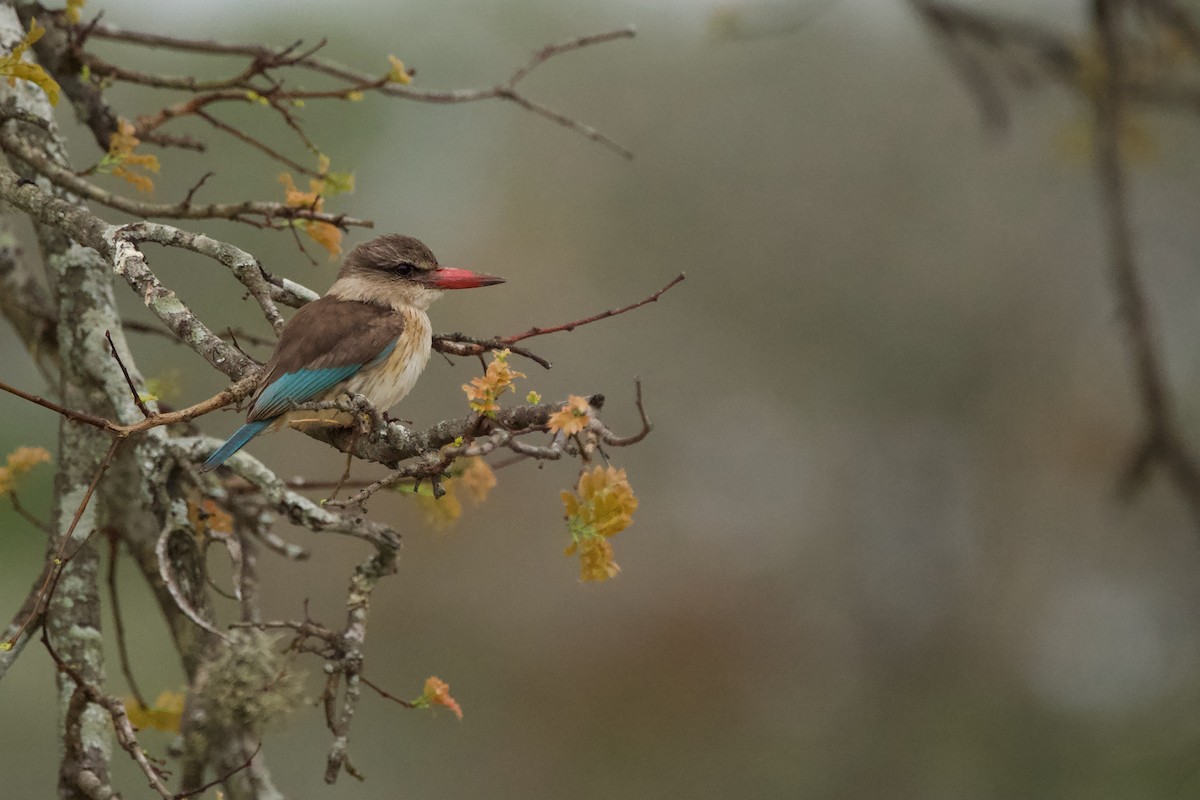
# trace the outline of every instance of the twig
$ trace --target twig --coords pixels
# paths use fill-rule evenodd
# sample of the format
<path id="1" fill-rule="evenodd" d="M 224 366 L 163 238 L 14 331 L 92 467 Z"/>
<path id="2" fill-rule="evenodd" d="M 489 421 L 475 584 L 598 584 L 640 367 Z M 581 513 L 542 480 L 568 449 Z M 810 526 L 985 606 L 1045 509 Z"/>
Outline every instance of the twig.
<path id="1" fill-rule="evenodd" d="M 154 413 L 140 422 L 123 426 L 106 419 L 65 407 L 0 382 L 0 389 L 44 407 L 70 419 L 78 421 L 116 435 L 116 440 L 121 441 L 131 436 L 157 427 L 189 421 L 235 402 L 249 395 L 257 385 L 257 375 L 253 375 L 233 384 L 221 392 L 199 403 L 174 412 Z"/>
<path id="2" fill-rule="evenodd" d="M 21 398 L 53 411 L 69 419 L 89 425 L 96 428 L 110 432 L 115 432 L 117 428 L 115 424 L 106 419 L 87 413 L 70 409 L 36 395 L 25 392 L 0 381 L 0 389 Z"/>
<path id="3" fill-rule="evenodd" d="M 223 783 L 238 773 L 250 768 L 254 760 L 258 755 L 262 747 L 262 742 L 259 741 L 253 751 L 244 763 L 203 785 L 190 791 L 177 793 L 173 796 L 174 800 L 184 800 L 189 797 L 197 796 L 212 787 Z"/>
<path id="4" fill-rule="evenodd" d="M 11 490 L 8 495 L 14 510 L 21 516 L 37 528 L 48 535 L 53 536 L 55 531 L 50 524 L 40 519 L 21 504 L 15 491 Z"/>
<path id="5" fill-rule="evenodd" d="M 135 385 L 129 372 L 118 353 L 112 338 L 111 332 L 106 330 L 105 337 L 110 346 L 110 353 L 116 361 L 124 377 L 133 399 L 136 405 L 147 420 L 155 415 L 146 405 L 142 398 L 140 393 Z"/>
<path id="6" fill-rule="evenodd" d="M 0 647 L 0 680 L 5 675 L 23 648 L 41 624 L 42 616 L 39 612 L 44 590 L 55 568 L 54 562 L 48 559 L 43 565 L 41 572 L 34 582 L 24 601 L 5 630 L 4 647 Z M 22 632 L 27 635 L 22 639 Z"/>
<path id="7" fill-rule="evenodd" d="M 643 440 L 651 431 L 653 427 L 644 408 L 642 386 L 640 377 L 635 379 L 635 402 L 642 424 L 642 430 L 628 437 L 617 437 L 604 426 L 600 425 L 602 438 L 605 443 L 611 446 L 621 447 L 633 445 Z M 594 424 L 599 422 L 593 419 Z"/>
<path id="8" fill-rule="evenodd" d="M 1200 471 L 1196 459 L 1180 433 L 1156 343 L 1153 321 L 1135 259 L 1123 166 L 1120 151 L 1120 133 L 1123 116 L 1122 89 L 1125 68 L 1121 44 L 1121 5 L 1110 0 L 1093 0 L 1093 15 L 1100 38 L 1101 49 L 1107 66 L 1105 82 L 1096 97 L 1096 162 L 1110 251 L 1110 268 L 1117 300 L 1118 314 L 1127 336 L 1146 428 L 1143 443 L 1126 479 L 1127 488 L 1139 483 L 1147 467 L 1156 460 L 1165 467 L 1192 514 L 1196 526 L 1200 529 Z"/>
<path id="9" fill-rule="evenodd" d="M 406 708 L 411 709 L 417 707 L 412 703 L 389 693 L 374 683 L 369 680 L 364 676 L 360 675 L 359 678 L 363 684 L 372 689 L 383 698 L 397 703 Z"/>
<path id="10" fill-rule="evenodd" d="M 304 166 L 278 152 L 259 140 L 216 118 L 201 109 L 194 113 L 213 127 L 228 134 L 263 153 L 272 159 L 299 173 L 319 178 L 319 173 L 312 169 Z"/>
<path id="11" fill-rule="evenodd" d="M 377 76 L 355 71 L 330 61 L 309 56 L 298 58 L 290 63 L 347 82 L 351 86 L 331 92 L 288 92 L 285 96 L 305 98 L 313 96 L 339 97 L 350 91 L 374 90 L 381 94 L 423 102 L 445 104 L 477 102 L 489 99 L 506 100 L 603 145 L 628 160 L 633 157 L 631 152 L 594 128 L 529 99 L 516 88 L 534 69 L 552 58 L 590 46 L 635 37 L 636 31 L 631 26 L 597 34 L 581 36 L 566 42 L 546 46 L 540 50 L 524 65 L 513 72 L 507 81 L 487 88 L 444 91 L 421 89 L 383 80 Z M 258 45 L 232 45 L 211 40 L 190 39 L 123 30 L 107 24 L 96 24 L 90 35 L 133 44 L 192 52 L 242 55 L 258 59 L 275 57 L 275 50 Z M 230 93 L 217 99 L 234 101 L 245 98 L 228 90 L 216 90 Z M 178 116 L 188 112 L 180 108 L 169 116 Z M 270 100 L 271 93 L 259 93 Z"/>
<path id="12" fill-rule="evenodd" d="M 210 171 L 200 177 L 197 182 L 190 187 L 181 204 L 186 207 L 190 207 L 194 196 L 209 178 L 214 176 L 216 172 Z"/>
<path id="13" fill-rule="evenodd" d="M 592 316 L 559 325 L 548 327 L 534 327 L 522 333 L 506 337 L 500 337 L 500 341 L 508 345 L 536 336 L 563 331 L 570 331 L 587 324 L 619 315 L 656 301 L 666 292 L 685 279 L 686 273 L 681 273 L 666 285 L 650 296 L 632 304 L 616 309 L 608 310 Z"/>
<path id="14" fill-rule="evenodd" d="M 444 354 L 460 356 L 475 356 L 480 357 L 493 350 L 509 349 L 513 353 L 529 359 L 546 369 L 552 369 L 551 362 L 527 349 L 515 346 L 499 337 L 479 338 L 456 332 L 451 334 L 434 334 L 433 339 L 433 348 Z"/>
<path id="15" fill-rule="evenodd" d="M 129 658 L 124 625 L 119 599 L 117 576 L 117 568 L 119 557 L 119 534 L 111 528 L 108 532 L 109 548 L 109 559 L 107 567 L 107 582 L 114 621 L 114 627 L 121 670 L 134 698 L 142 708 L 150 708 L 135 679 Z"/>
<path id="16" fill-rule="evenodd" d="M 416 478 L 433 478 L 441 475 L 453 461 L 457 454 L 449 454 L 450 448 L 445 448 L 439 453 L 435 453 L 428 459 L 396 470 L 370 484 L 354 495 L 344 500 L 327 500 L 324 505 L 330 508 L 347 508 L 360 505 L 378 491 L 407 479 Z"/>

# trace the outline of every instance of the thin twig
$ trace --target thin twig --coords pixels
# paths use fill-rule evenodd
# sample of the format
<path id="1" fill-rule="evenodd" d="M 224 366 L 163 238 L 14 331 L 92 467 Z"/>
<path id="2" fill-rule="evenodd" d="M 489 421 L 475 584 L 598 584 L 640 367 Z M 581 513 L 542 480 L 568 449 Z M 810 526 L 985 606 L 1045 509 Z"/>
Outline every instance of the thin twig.
<path id="1" fill-rule="evenodd" d="M 479 338 L 456 332 L 451 334 L 434 334 L 433 339 L 433 348 L 444 355 L 483 357 L 487 353 L 494 350 L 508 349 L 513 353 L 528 358 L 546 369 L 552 369 L 551 362 L 527 349 L 513 345 L 498 337 L 486 338 Z"/>
<path id="2" fill-rule="evenodd" d="M 55 531 L 50 524 L 42 520 L 28 510 L 21 504 L 15 491 L 11 489 L 8 495 L 15 511 L 21 516 L 37 528 L 48 535 L 53 536 Z"/>
<path id="3" fill-rule="evenodd" d="M 637 302 L 617 309 L 612 309 L 578 320 L 550 327 L 534 327 L 522 333 L 505 337 L 500 337 L 500 341 L 508 345 L 536 336 L 563 331 L 572 331 L 584 325 L 619 315 L 656 301 L 666 292 L 685 279 L 686 274 L 681 272 L 665 286 L 648 297 Z"/>
<path id="4" fill-rule="evenodd" d="M 275 160 L 293 170 L 309 176 L 319 178 L 320 176 L 318 172 L 302 165 L 278 152 L 259 140 L 216 118 L 202 110 L 196 110 L 195 114 L 213 127 L 230 135 L 265 154 L 271 159 Z"/>
<path id="5" fill-rule="evenodd" d="M 0 382 L 0 389 L 42 406 L 70 419 L 78 421 L 116 435 L 118 441 L 153 428 L 192 420 L 237 401 L 249 395 L 257 385 L 257 375 L 252 375 L 233 384 L 221 392 L 201 402 L 175 412 L 154 413 L 140 422 L 122 425 L 103 418 L 68 408 Z"/>
<path id="6" fill-rule="evenodd" d="M 1093 13 L 1106 65 L 1105 81 L 1096 97 L 1096 163 L 1110 251 L 1110 266 L 1120 321 L 1125 329 L 1136 376 L 1136 382 L 1145 422 L 1144 441 L 1133 463 L 1138 468 L 1127 477 L 1127 487 L 1139 483 L 1147 467 L 1156 460 L 1165 467 L 1190 510 L 1196 525 L 1200 529 L 1200 466 L 1180 432 L 1160 357 L 1151 313 L 1135 258 L 1124 171 L 1120 150 L 1120 134 L 1124 112 L 1122 90 L 1125 69 L 1121 36 L 1121 4 L 1110 0 L 1093 0 Z"/>
<path id="7" fill-rule="evenodd" d="M 298 58 L 290 63 L 346 82 L 349 86 L 326 92 L 278 92 L 280 97 L 305 99 L 311 97 L 343 97 L 354 91 L 375 91 L 384 95 L 437 104 L 454 104 L 496 99 L 506 100 L 603 145 L 624 158 L 631 159 L 634 154 L 594 128 L 529 98 L 516 88 L 536 68 L 552 58 L 590 46 L 635 37 L 634 27 L 625 27 L 597 34 L 581 36 L 569 41 L 543 47 L 526 63 L 513 72 L 507 81 L 487 88 L 444 91 L 421 89 L 350 69 L 330 61 L 309 56 Z M 248 56 L 258 60 L 276 57 L 276 51 L 260 45 L 232 45 L 211 40 L 190 39 L 123 30 L 106 24 L 96 24 L 90 35 L 138 45 L 212 54 L 216 53 Z M 244 88 L 215 89 L 205 97 L 204 103 L 245 100 Z M 148 127 L 153 128 L 171 118 L 193 113 L 196 107 L 183 104 L 178 108 L 165 110 Z M 273 104 L 276 92 L 258 92 Z"/>
<path id="8" fill-rule="evenodd" d="M 111 528 L 108 532 L 109 548 L 109 559 L 107 567 L 107 582 L 114 621 L 115 635 L 121 669 L 132 695 L 141 708 L 150 708 L 134 677 L 128 652 L 123 619 L 119 599 L 117 572 L 119 557 L 119 534 Z"/>
<path id="9" fill-rule="evenodd" d="M 89 425 L 96 428 L 110 432 L 115 432 L 117 428 L 115 424 L 106 419 L 88 413 L 70 409 L 36 395 L 25 392 L 0 381 L 0 389 L 21 398 L 53 411 L 69 419 Z"/>
<path id="10" fill-rule="evenodd" d="M 261 739 L 245 762 L 222 775 L 195 789 L 185 792 L 181 792 L 174 795 L 174 800 L 184 800 L 189 797 L 197 796 L 212 787 L 223 783 L 238 773 L 249 768 L 261 750 L 262 744 Z"/>
<path id="11" fill-rule="evenodd" d="M 611 446 L 621 447 L 633 445 L 643 440 L 651 431 L 653 427 L 644 408 L 642 385 L 640 377 L 635 379 L 635 403 L 641 419 L 642 429 L 638 432 L 628 437 L 617 437 L 610 431 L 600 424 L 602 440 Z M 594 423 L 599 424 L 598 420 L 593 420 Z"/>
<path id="12" fill-rule="evenodd" d="M 146 419 L 150 418 L 155 415 L 146 405 L 129 372 L 118 353 L 111 335 L 111 332 L 106 330 L 104 335 L 110 346 L 110 353 L 116 361 L 124 377 L 133 399 L 135 403 Z"/>
<path id="13" fill-rule="evenodd" d="M 214 176 L 216 172 L 210 171 L 200 177 L 187 192 L 181 204 L 185 207 L 190 207 L 194 196 L 209 178 Z"/>
<path id="14" fill-rule="evenodd" d="M 413 703 L 393 695 L 383 689 L 365 677 L 360 675 L 359 678 L 363 684 L 372 689 L 383 698 L 397 703 L 405 708 L 412 709 L 416 707 Z"/>

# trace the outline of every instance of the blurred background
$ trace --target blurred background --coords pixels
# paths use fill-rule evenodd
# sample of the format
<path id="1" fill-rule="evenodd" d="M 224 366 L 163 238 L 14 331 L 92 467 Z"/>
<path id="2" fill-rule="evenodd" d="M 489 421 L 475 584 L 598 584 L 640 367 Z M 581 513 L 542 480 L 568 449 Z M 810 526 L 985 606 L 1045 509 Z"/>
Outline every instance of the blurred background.
<path id="1" fill-rule="evenodd" d="M 530 344 L 556 367 L 524 366 L 518 394 L 606 393 L 605 418 L 619 431 L 635 431 L 634 378 L 641 375 L 656 431 L 641 446 L 613 452 L 642 500 L 634 525 L 613 541 L 622 574 L 606 584 L 580 584 L 557 494 L 577 477 L 572 463 L 507 467 L 491 499 L 444 533 L 428 529 L 416 505 L 393 496 L 372 501 L 373 515 L 406 531 L 400 573 L 375 593 L 366 675 L 400 696 L 416 696 L 431 673 L 448 681 L 467 715 L 413 713 L 366 695 L 352 729 L 351 756 L 368 781 L 320 782 L 329 738 L 317 707 L 302 707 L 264 748 L 278 783 L 290 797 L 1123 798 L 1193 797 L 1200 789 L 1200 547 L 1183 505 L 1161 478 L 1128 503 L 1114 489 L 1138 441 L 1139 415 L 1111 294 L 1093 172 L 1071 140 L 1089 110 L 1058 88 L 1010 96 L 1015 125 L 1004 135 L 984 131 L 971 96 L 903 1 L 581 2 L 456 0 L 165 4 L 93 0 L 86 10 L 120 26 L 241 41 L 329 40 L 326 56 L 379 73 L 392 52 L 417 69 L 417 86 L 447 89 L 495 84 L 544 44 L 635 23 L 640 35 L 548 62 L 524 84 L 529 95 L 602 130 L 637 152 L 633 162 L 502 101 L 444 107 L 367 97 L 360 105 L 308 103 L 307 128 L 338 168 L 357 172 L 357 191 L 329 206 L 423 238 L 445 263 L 507 276 L 506 286 L 448 297 L 432 309 L 435 329 L 491 336 L 569 320 L 645 297 L 683 270 L 689 278 L 652 307 Z M 1200 442 L 1200 299 L 1197 132 L 1190 119 L 1146 117 L 1156 152 L 1133 173 L 1134 232 L 1175 396 L 1192 442 Z M 46 796 L 58 757 L 51 666 L 33 645 L 0 685 L 0 762 L 7 797 Z M 262 556 L 267 616 L 294 618 L 307 597 L 317 619 L 340 619 L 346 577 L 364 548 L 279 527 L 315 553 L 305 565 Z M 215 146 L 210 156 L 166 152 L 156 197 L 176 198 L 211 168 L 203 198 L 281 197 L 277 165 L 197 127 Z M 270 332 L 238 284 L 208 261 L 151 250 L 152 267 L 212 325 Z M 150 696 L 183 683 L 159 615 L 129 564 L 120 583 L 138 678 Z M 45 545 L 39 533 L 0 503 L 0 609 L 7 620 L 37 574 Z M 223 381 L 189 350 L 131 333 L 140 369 L 175 383 L 179 406 L 210 396 Z M 422 426 L 466 411 L 461 387 L 479 365 L 435 358 L 399 414 Z M 257 253 L 269 269 L 324 291 L 336 267 L 308 263 L 288 236 L 208 223 L 200 229 Z M 283 473 L 336 478 L 343 461 L 306 437 L 285 433 L 255 443 L 254 452 Z M 32 405 L 1 397 L 0 453 L 25 443 L 54 449 L 57 419 Z M 972 3 L 1080 31 L 1084 3 Z M 228 72 L 191 59 L 109 45 L 100 52 L 161 73 Z M 4 380 L 36 392 L 46 388 L 9 329 L 0 332 Z M 266 111 L 252 105 L 223 113 L 240 126 L 262 125 L 297 158 L 305 155 Z M 48 515 L 51 468 L 40 467 L 21 494 L 26 505 Z M 170 96 L 117 90 L 126 117 L 158 109 Z M 206 431 L 225 437 L 239 420 L 230 412 L 205 419 Z M 92 143 L 73 135 L 77 166 L 99 158 Z M 151 320 L 124 286 L 117 287 L 130 319 Z M 118 752 L 119 785 L 144 785 Z M 169 737 L 150 731 L 144 742 L 161 756 Z"/>

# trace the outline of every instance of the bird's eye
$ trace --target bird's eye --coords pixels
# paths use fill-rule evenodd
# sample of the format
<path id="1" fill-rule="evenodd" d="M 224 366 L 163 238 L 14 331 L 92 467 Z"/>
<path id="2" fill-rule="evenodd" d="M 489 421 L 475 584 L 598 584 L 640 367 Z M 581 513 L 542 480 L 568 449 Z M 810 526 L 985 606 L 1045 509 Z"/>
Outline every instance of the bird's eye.
<path id="1" fill-rule="evenodd" d="M 411 263 L 401 262 L 396 264 L 392 267 L 392 271 L 399 276 L 406 277 L 412 274 L 415 268 Z"/>

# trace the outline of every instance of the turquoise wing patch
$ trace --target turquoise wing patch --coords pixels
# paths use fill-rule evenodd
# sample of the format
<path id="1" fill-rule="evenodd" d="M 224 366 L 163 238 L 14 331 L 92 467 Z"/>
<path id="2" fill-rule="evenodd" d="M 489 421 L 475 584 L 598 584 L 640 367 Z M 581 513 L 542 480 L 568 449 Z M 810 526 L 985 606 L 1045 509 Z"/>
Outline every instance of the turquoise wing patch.
<path id="1" fill-rule="evenodd" d="M 284 375 L 265 388 L 254 405 L 250 420 L 269 419 L 280 415 L 292 409 L 294 405 L 311 401 L 319 397 L 342 381 L 352 376 L 362 368 L 362 363 L 342 366 L 302 370 Z"/>

